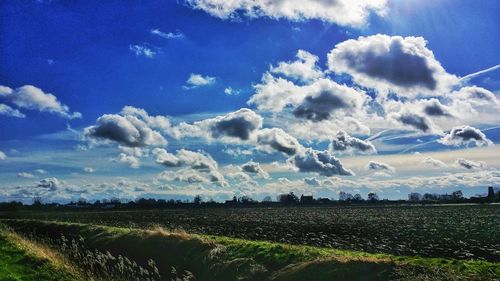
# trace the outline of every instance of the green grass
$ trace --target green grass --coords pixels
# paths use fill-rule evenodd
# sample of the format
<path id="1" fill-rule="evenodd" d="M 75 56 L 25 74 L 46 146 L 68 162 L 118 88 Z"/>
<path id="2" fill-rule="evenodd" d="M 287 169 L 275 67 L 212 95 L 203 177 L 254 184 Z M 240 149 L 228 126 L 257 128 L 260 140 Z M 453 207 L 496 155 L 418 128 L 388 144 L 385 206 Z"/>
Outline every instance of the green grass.
<path id="1" fill-rule="evenodd" d="M 75 280 L 75 276 L 65 271 L 60 268 L 56 268 L 49 260 L 39 257 L 23 249 L 8 239 L 5 232 L 1 230 L 0 235 L 0 281 L 13 281 L 17 280 L 30 281 L 56 281 Z"/>
<path id="2" fill-rule="evenodd" d="M 471 260 L 460 260 L 436 258 L 410 257 L 368 253 L 319 247 L 291 245 L 262 241 L 252 241 L 218 236 L 200 235 L 192 235 L 168 232 L 160 229 L 148 230 L 99 226 L 86 224 L 64 223 L 29 220 L 3 220 L 2 223 L 9 226 L 19 233 L 27 235 L 35 232 L 38 237 L 56 238 L 61 236 L 78 238 L 82 237 L 88 247 L 109 252 L 116 256 L 121 255 L 126 256 L 140 264 L 146 264 L 148 259 L 153 259 L 157 264 L 160 272 L 165 273 L 173 266 L 178 270 L 189 270 L 201 281 L 206 280 L 249 280 L 299 281 L 344 280 L 498 280 L 500 276 L 500 263 Z"/>

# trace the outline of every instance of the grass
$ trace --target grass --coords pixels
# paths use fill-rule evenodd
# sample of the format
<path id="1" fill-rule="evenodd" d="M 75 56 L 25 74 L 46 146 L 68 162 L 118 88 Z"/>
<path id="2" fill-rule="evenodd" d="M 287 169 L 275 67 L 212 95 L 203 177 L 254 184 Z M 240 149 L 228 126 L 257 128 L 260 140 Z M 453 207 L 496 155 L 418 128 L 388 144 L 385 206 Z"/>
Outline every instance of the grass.
<path id="1" fill-rule="evenodd" d="M 66 281 L 83 280 L 76 274 L 68 271 L 66 267 L 59 263 L 54 263 L 54 255 L 49 252 L 45 249 L 40 248 L 31 243 L 25 243 L 26 241 L 15 235 L 9 233 L 4 230 L 0 230 L 0 281 L 13 281 L 17 280 L 30 281 Z"/>
<path id="2" fill-rule="evenodd" d="M 151 259 L 155 261 L 162 276 L 168 276 L 168 272 L 173 267 L 180 271 L 191 271 L 198 280 L 272 280 L 276 281 L 287 280 L 315 281 L 330 280 L 500 280 L 500 263 L 472 260 L 460 260 L 436 258 L 410 257 L 381 254 L 371 254 L 362 252 L 305 246 L 292 245 L 261 241 L 252 241 L 218 236 L 200 235 L 190 235 L 184 232 L 171 232 L 158 228 L 150 230 L 143 230 L 128 228 L 108 227 L 84 224 L 51 222 L 28 220 L 4 220 L 1 222 L 25 236 L 35 233 L 36 237 L 57 238 L 62 234 L 66 237 L 83 238 L 88 248 L 108 251 L 115 256 L 122 255 L 127 257 L 141 265 L 145 265 Z"/>

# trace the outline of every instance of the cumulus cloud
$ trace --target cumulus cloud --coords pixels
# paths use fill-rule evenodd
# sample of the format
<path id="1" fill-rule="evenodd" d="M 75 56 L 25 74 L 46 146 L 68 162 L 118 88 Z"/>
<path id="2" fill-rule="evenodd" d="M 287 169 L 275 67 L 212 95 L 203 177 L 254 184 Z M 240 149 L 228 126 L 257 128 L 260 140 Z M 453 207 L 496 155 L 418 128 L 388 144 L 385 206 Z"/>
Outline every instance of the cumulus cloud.
<path id="1" fill-rule="evenodd" d="M 263 118 L 252 110 L 245 108 L 243 108 L 237 111 L 229 113 L 225 115 L 194 122 L 193 124 L 181 123 L 176 128 L 178 137 L 204 137 L 210 140 L 215 139 L 241 140 L 244 141 L 249 140 L 262 126 L 263 122 Z"/>
<path id="2" fill-rule="evenodd" d="M 162 116 L 149 116 L 144 110 L 126 106 L 120 114 L 106 114 L 98 118 L 95 125 L 88 127 L 84 129 L 84 136 L 88 139 L 106 141 L 114 141 L 124 146 L 133 147 L 156 146 L 163 146 L 167 144 L 166 140 L 158 130 L 167 131 L 170 129 L 170 124 L 166 118 Z"/>
<path id="3" fill-rule="evenodd" d="M 331 118 L 336 112 L 343 116 L 349 116 L 358 113 L 369 97 L 364 93 L 344 85 L 341 85 L 329 79 L 321 78 L 305 85 L 297 85 L 292 82 L 279 77 L 277 78 L 268 73 L 263 76 L 261 83 L 255 86 L 256 92 L 247 103 L 256 105 L 258 109 L 273 112 L 282 112 L 285 108 L 289 107 L 293 108 L 293 114 L 298 118 L 315 121 L 320 121 Z"/>
<path id="4" fill-rule="evenodd" d="M 488 146 L 493 145 L 493 142 L 487 138 L 483 132 L 476 128 L 467 125 L 465 126 L 460 126 L 452 128 L 450 132 L 437 141 L 440 143 L 446 145 L 461 146 L 465 145 L 465 146 L 473 144 L 477 146 Z"/>
<path id="5" fill-rule="evenodd" d="M 237 95 L 241 92 L 240 91 L 232 88 L 232 87 L 229 86 L 224 89 L 224 94 L 228 95 L 229 96 L 233 95 Z"/>
<path id="6" fill-rule="evenodd" d="M 458 77 L 448 74 L 434 56 L 431 50 L 427 49 L 425 39 L 421 37 L 411 37 L 391 36 L 379 34 L 366 37 L 360 37 L 356 40 L 352 39 L 339 43 L 328 55 L 328 64 L 329 70 L 339 73 L 346 73 L 353 77 L 354 81 L 358 84 L 384 92 L 390 90 L 396 91 L 399 95 L 413 97 L 421 92 L 435 92 L 440 90 L 445 91 L 449 86 L 458 82 Z"/>
<path id="7" fill-rule="evenodd" d="M 18 177 L 25 178 L 32 178 L 36 177 L 32 174 L 25 172 L 21 172 L 17 174 Z"/>
<path id="8" fill-rule="evenodd" d="M 480 87 L 474 86 L 467 86 L 469 87 L 464 87 L 458 90 L 451 93 L 449 97 L 456 98 L 466 101 L 474 105 L 479 106 L 493 106 L 495 107 L 499 105 L 498 100 L 494 93 L 486 89 Z"/>
<path id="9" fill-rule="evenodd" d="M 340 0 L 333 1 L 327 0 L 313 0 L 309 1 L 291 0 L 276 1 L 264 0 L 237 0 L 233 1 L 217 0 L 185 0 L 192 8 L 202 10 L 215 17 L 223 19 L 229 19 L 238 17 L 241 15 L 251 18 L 262 17 L 268 17 L 274 19 L 278 19 L 283 18 L 294 21 L 300 21 L 312 19 L 316 19 L 345 26 L 359 27 L 364 25 L 372 13 L 382 16 L 386 14 L 387 10 L 387 0 L 362 0 L 358 1 Z"/>
<path id="10" fill-rule="evenodd" d="M 130 168 L 134 168 L 136 169 L 140 167 L 140 162 L 138 158 L 132 155 L 129 155 L 125 153 L 120 153 L 118 157 L 117 161 L 128 165 Z"/>
<path id="11" fill-rule="evenodd" d="M 61 187 L 64 183 L 65 182 L 61 181 L 54 177 L 50 177 L 52 178 L 47 178 L 40 180 L 38 184 L 35 186 L 38 188 L 42 188 L 47 189 L 51 191 L 54 191 Z"/>
<path id="12" fill-rule="evenodd" d="M 445 117 L 451 117 L 452 115 L 447 107 L 442 104 L 439 100 L 435 99 L 432 99 L 428 100 L 423 100 L 419 102 L 422 106 L 422 110 L 427 116 L 438 117 L 444 116 Z"/>
<path id="13" fill-rule="evenodd" d="M 321 182 L 317 179 L 313 177 L 303 178 L 304 183 L 308 184 L 306 185 L 315 186 L 320 186 L 321 184 Z"/>
<path id="14" fill-rule="evenodd" d="M 388 172 L 393 173 L 395 172 L 395 168 L 385 163 L 374 161 L 370 161 L 367 166 L 368 170 L 379 172 Z"/>
<path id="15" fill-rule="evenodd" d="M 355 137 L 350 136 L 346 131 L 340 130 L 332 140 L 330 144 L 330 150 L 333 152 L 349 152 L 347 153 L 359 152 L 365 154 L 373 154 L 377 152 L 375 146 L 369 141 L 365 141 Z"/>
<path id="16" fill-rule="evenodd" d="M 303 50 L 299 50 L 296 55 L 297 60 L 292 62 L 280 62 L 276 67 L 271 67 L 270 71 L 271 73 L 284 75 L 285 77 L 305 82 L 313 80 L 319 78 L 323 77 L 323 73 L 321 69 L 316 65 L 319 59 L 318 57 L 308 52 Z"/>
<path id="17" fill-rule="evenodd" d="M 157 148 L 152 151 L 156 158 L 156 163 L 160 164 L 167 167 L 188 167 L 199 172 L 207 175 L 210 182 L 217 182 L 222 184 L 225 182 L 223 177 L 218 170 L 218 164 L 210 155 L 199 152 L 192 151 L 183 149 L 179 150 L 174 154 L 168 152 L 164 149 L 161 148 Z"/>
<path id="18" fill-rule="evenodd" d="M 405 111 L 401 112 L 389 113 L 389 119 L 392 119 L 406 126 L 407 127 L 421 131 L 425 133 L 437 132 L 439 131 L 428 117 L 409 111 Z"/>
<path id="19" fill-rule="evenodd" d="M 460 158 L 455 161 L 455 166 L 457 166 L 457 167 L 469 170 L 477 170 L 485 168 L 487 166 L 485 162 L 481 161 L 475 161 L 462 158 Z"/>
<path id="20" fill-rule="evenodd" d="M 84 167 L 83 170 L 84 172 L 89 173 L 94 173 L 95 171 L 95 169 L 91 167 Z"/>
<path id="21" fill-rule="evenodd" d="M 142 56 L 151 59 L 155 57 L 158 53 L 158 49 L 154 48 L 148 44 L 143 44 L 141 45 L 131 45 L 129 46 L 129 50 L 135 54 L 137 56 Z"/>
<path id="22" fill-rule="evenodd" d="M 251 174 L 256 175 L 263 178 L 269 178 L 269 174 L 263 169 L 262 168 L 259 163 L 251 161 L 248 162 L 240 166 L 241 170 L 242 171 Z"/>
<path id="23" fill-rule="evenodd" d="M 5 153 L 1 151 L 0 152 L 0 160 L 5 160 L 7 157 Z"/>
<path id="24" fill-rule="evenodd" d="M 14 89 L 4 86 L 0 86 L 0 99 L 4 100 L 9 103 L 11 103 L 20 108 L 32 110 L 37 110 L 41 112 L 45 112 L 54 113 L 68 119 L 81 118 L 81 114 L 78 112 L 71 112 L 68 106 L 61 103 L 54 94 L 46 93 L 37 87 L 30 85 L 27 85 Z M 0 112 L 4 111 L 9 113 L 11 116 L 22 117 L 25 115 L 20 112 L 5 105 L 0 107 Z"/>
<path id="25" fill-rule="evenodd" d="M 185 89 L 191 89 L 198 88 L 198 87 L 211 85 L 215 83 L 216 79 L 215 77 L 205 76 L 204 76 L 200 74 L 191 73 L 187 81 L 185 86 L 182 87 Z"/>
<path id="26" fill-rule="evenodd" d="M 355 175 L 352 171 L 344 167 L 340 160 L 336 158 L 330 153 L 327 151 L 320 151 L 309 148 L 298 154 L 297 154 L 289 159 L 289 162 L 293 164 L 301 172 L 311 172 L 319 174 L 324 176 L 343 175 Z"/>
<path id="27" fill-rule="evenodd" d="M 182 39 L 186 36 L 181 32 L 179 31 L 173 32 L 164 32 L 157 28 L 153 29 L 151 29 L 150 32 L 152 34 L 160 37 L 166 39 Z"/>
<path id="28" fill-rule="evenodd" d="M 449 166 L 440 160 L 429 157 L 427 157 L 421 161 L 421 163 L 427 166 L 434 168 L 445 168 Z"/>
<path id="29" fill-rule="evenodd" d="M 303 150 L 303 146 L 298 142 L 296 138 L 286 133 L 283 129 L 279 128 L 267 128 L 259 130 L 257 138 L 257 143 L 260 150 L 270 153 L 276 151 L 281 152 L 290 156 L 295 154 Z"/>
<path id="30" fill-rule="evenodd" d="M 0 115 L 4 115 L 14 117 L 20 118 L 24 118 L 27 116 L 21 112 L 20 111 L 9 106 L 4 104 L 0 104 Z"/>

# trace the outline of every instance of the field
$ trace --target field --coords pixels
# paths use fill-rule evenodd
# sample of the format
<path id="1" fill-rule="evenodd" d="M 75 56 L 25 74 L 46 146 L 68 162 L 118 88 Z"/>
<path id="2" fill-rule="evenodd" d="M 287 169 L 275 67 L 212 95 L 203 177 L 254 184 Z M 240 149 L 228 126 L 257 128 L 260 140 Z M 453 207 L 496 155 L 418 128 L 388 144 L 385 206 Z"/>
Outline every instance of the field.
<path id="1" fill-rule="evenodd" d="M 31 245 L 42 245 L 46 252 L 50 252 L 85 280 L 149 280 L 153 281 L 236 280 L 302 281 L 341 280 L 500 280 L 500 243 L 499 238 L 500 205 L 394 206 L 364 206 L 248 208 L 206 208 L 116 211 L 112 210 L 100 211 L 81 210 L 65 211 L 25 211 L 1 213 L 4 237 L 21 237 Z M 6 259 L 17 260 L 2 248 L 0 252 Z"/>
<path id="2" fill-rule="evenodd" d="M 321 207 L 269 208 L 170 209 L 162 210 L 108 211 L 38 212 L 22 212 L 12 215 L 2 215 L 9 218 L 25 218 L 106 225 L 111 226 L 143 228 L 159 226 L 172 230 L 182 229 L 189 233 L 223 236 L 253 240 L 262 240 L 293 244 L 361 251 L 372 253 L 384 253 L 398 255 L 433 257 L 446 257 L 458 259 L 475 259 L 493 261 L 500 261 L 500 205 L 443 205 L 439 206 L 355 206 Z"/>

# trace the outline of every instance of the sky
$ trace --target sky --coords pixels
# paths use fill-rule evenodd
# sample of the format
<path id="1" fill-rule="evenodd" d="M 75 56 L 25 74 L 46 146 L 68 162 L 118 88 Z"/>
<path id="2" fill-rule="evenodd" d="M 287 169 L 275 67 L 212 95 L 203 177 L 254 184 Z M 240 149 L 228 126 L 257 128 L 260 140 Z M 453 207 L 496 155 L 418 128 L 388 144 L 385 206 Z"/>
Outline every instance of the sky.
<path id="1" fill-rule="evenodd" d="M 375 192 L 383 199 L 405 199 L 410 192 L 449 193 L 460 188 L 467 197 L 487 193 L 487 186 L 500 186 L 500 52 L 499 1 L 349 0 L 274 1 L 254 0 L 104 1 L 7 1 L 0 1 L 0 201 L 16 200 L 29 203 L 37 196 L 48 202 L 113 198 L 129 200 L 141 197 L 187 199 L 197 195 L 218 201 L 244 195 L 259 199 L 288 192 L 338 199 L 338 192 L 360 193 L 365 199 L 368 192 Z"/>

